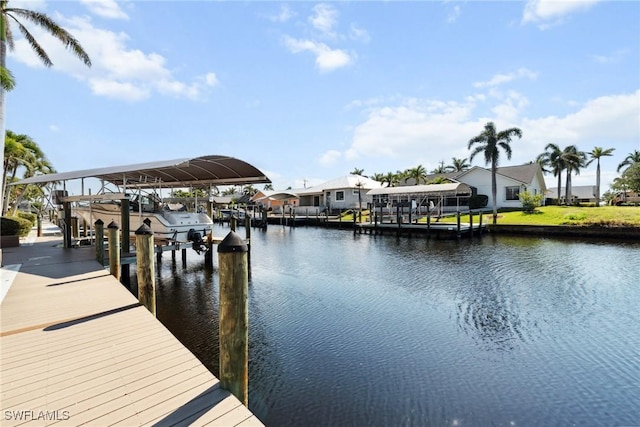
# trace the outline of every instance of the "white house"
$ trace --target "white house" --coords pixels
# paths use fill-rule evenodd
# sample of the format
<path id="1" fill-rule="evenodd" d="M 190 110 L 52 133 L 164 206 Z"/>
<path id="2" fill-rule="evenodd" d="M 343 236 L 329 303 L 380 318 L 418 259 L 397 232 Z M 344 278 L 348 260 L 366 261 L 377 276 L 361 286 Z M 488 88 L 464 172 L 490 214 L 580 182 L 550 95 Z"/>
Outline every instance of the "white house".
<path id="1" fill-rule="evenodd" d="M 292 190 L 299 198 L 299 204 L 295 211 L 300 214 L 312 214 L 326 210 L 333 212 L 349 209 L 360 208 L 366 208 L 368 204 L 372 202 L 371 196 L 367 196 L 367 192 L 372 189 L 382 187 L 382 183 L 363 176 L 355 175 L 348 175 L 328 181 L 312 187 Z"/>
<path id="2" fill-rule="evenodd" d="M 526 191 L 534 195 L 541 194 L 545 195 L 547 190 L 542 170 L 539 164 L 535 163 L 514 166 L 498 167 L 496 173 L 497 192 L 496 197 L 496 204 L 497 208 L 518 208 L 522 206 L 519 197 L 520 193 Z M 492 206 L 491 175 L 491 170 L 476 166 L 468 170 L 453 175 L 452 179 L 466 184 L 476 189 L 475 194 L 483 194 L 489 197 L 488 206 Z"/>

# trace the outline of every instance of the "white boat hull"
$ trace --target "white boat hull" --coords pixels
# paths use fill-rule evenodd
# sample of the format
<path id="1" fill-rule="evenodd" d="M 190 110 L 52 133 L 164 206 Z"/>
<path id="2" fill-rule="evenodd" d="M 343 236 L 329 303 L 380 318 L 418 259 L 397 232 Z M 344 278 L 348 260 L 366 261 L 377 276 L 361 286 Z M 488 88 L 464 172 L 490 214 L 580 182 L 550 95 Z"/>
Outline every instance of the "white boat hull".
<path id="1" fill-rule="evenodd" d="M 129 223 L 130 230 L 132 234 L 143 224 L 145 220 L 149 220 L 151 229 L 156 239 L 164 239 L 171 242 L 178 242 L 182 243 L 194 241 L 194 233 L 199 233 L 202 239 L 213 230 L 213 222 L 207 214 L 182 211 L 173 211 L 167 210 L 159 212 L 130 212 Z M 98 203 L 85 207 L 72 207 L 72 215 L 82 218 L 90 224 L 94 223 L 99 219 L 103 221 L 105 229 L 112 221 L 121 226 L 121 219 L 120 206 L 115 204 Z"/>

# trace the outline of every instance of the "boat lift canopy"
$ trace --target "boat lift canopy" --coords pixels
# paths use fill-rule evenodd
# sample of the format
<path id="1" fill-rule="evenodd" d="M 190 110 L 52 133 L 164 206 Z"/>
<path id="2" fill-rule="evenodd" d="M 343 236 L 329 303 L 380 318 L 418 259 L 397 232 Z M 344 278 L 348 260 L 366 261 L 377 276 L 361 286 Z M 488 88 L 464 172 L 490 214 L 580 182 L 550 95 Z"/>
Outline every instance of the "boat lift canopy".
<path id="1" fill-rule="evenodd" d="M 261 183 L 271 183 L 270 179 L 259 170 L 250 164 L 236 158 L 217 155 L 211 155 L 188 159 L 181 159 L 117 166 L 41 175 L 36 176 L 18 181 L 9 185 L 49 183 L 85 178 L 97 178 L 121 186 L 141 188 L 201 186 L 214 185 L 235 185 Z"/>

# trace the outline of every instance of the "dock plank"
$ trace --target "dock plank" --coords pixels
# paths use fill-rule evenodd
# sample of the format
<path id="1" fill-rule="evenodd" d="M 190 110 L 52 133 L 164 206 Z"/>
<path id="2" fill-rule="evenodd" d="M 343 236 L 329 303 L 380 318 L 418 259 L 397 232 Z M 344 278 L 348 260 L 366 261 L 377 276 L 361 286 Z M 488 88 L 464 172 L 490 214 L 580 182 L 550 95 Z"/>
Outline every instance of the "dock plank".
<path id="1" fill-rule="evenodd" d="M 0 406 L 3 426 L 152 425 L 261 425 L 260 421 L 229 392 L 220 388 L 219 380 L 133 297 L 129 291 L 92 259 L 91 248 L 68 249 L 39 246 L 37 242 L 33 245 L 4 255 L 12 264 L 21 264 L 0 306 Z"/>

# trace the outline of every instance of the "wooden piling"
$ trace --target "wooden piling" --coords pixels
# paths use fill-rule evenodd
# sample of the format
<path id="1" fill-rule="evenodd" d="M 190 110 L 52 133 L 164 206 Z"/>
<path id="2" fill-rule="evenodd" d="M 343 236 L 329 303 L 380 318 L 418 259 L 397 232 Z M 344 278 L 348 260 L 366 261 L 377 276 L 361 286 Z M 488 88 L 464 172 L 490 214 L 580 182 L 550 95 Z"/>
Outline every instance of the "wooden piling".
<path id="1" fill-rule="evenodd" d="M 42 219 L 40 215 L 38 215 L 37 218 L 37 235 L 38 237 L 42 237 Z"/>
<path id="2" fill-rule="evenodd" d="M 456 237 L 459 239 L 461 236 L 461 223 L 460 212 L 458 211 L 457 210 L 456 215 L 457 226 Z"/>
<path id="3" fill-rule="evenodd" d="M 109 258 L 110 274 L 114 276 L 116 279 L 120 280 L 121 275 L 120 256 L 120 243 L 119 228 L 117 224 L 113 221 L 107 226 L 108 230 L 108 236 Z"/>
<path id="4" fill-rule="evenodd" d="M 478 235 L 481 236 L 482 234 L 482 222 L 483 216 L 482 212 L 479 212 L 479 220 L 478 231 Z"/>
<path id="5" fill-rule="evenodd" d="M 95 234 L 95 246 L 96 260 L 102 265 L 104 265 L 104 222 L 99 218 L 94 224 Z"/>
<path id="6" fill-rule="evenodd" d="M 77 217 L 72 217 L 71 220 L 72 237 L 74 238 L 78 238 L 79 236 L 79 222 Z"/>
<path id="7" fill-rule="evenodd" d="M 248 247 L 237 234 L 231 231 L 218 246 L 219 282 L 219 372 L 221 387 L 230 391 L 246 406 L 248 406 L 248 306 L 247 302 L 248 292 Z"/>
<path id="8" fill-rule="evenodd" d="M 121 241 L 121 245 L 122 253 L 130 254 L 130 202 L 129 198 L 121 199 L 121 222 L 122 226 Z M 127 263 L 121 266 L 122 269 L 120 278 L 122 283 L 129 285 L 130 283 L 130 265 Z"/>
<path id="9" fill-rule="evenodd" d="M 470 226 L 469 234 L 469 238 L 473 238 L 473 212 L 471 211 L 469 211 L 469 228 Z"/>
<path id="10" fill-rule="evenodd" d="M 63 217 L 62 219 L 63 225 L 63 236 L 64 248 L 72 248 L 71 229 L 71 202 L 63 202 L 63 209 L 62 213 Z"/>
<path id="11" fill-rule="evenodd" d="M 143 305 L 156 317 L 155 267 L 153 257 L 154 253 L 154 238 L 152 230 L 144 223 L 135 231 L 136 239 L 136 256 L 137 272 L 138 294 L 139 302 Z"/>

